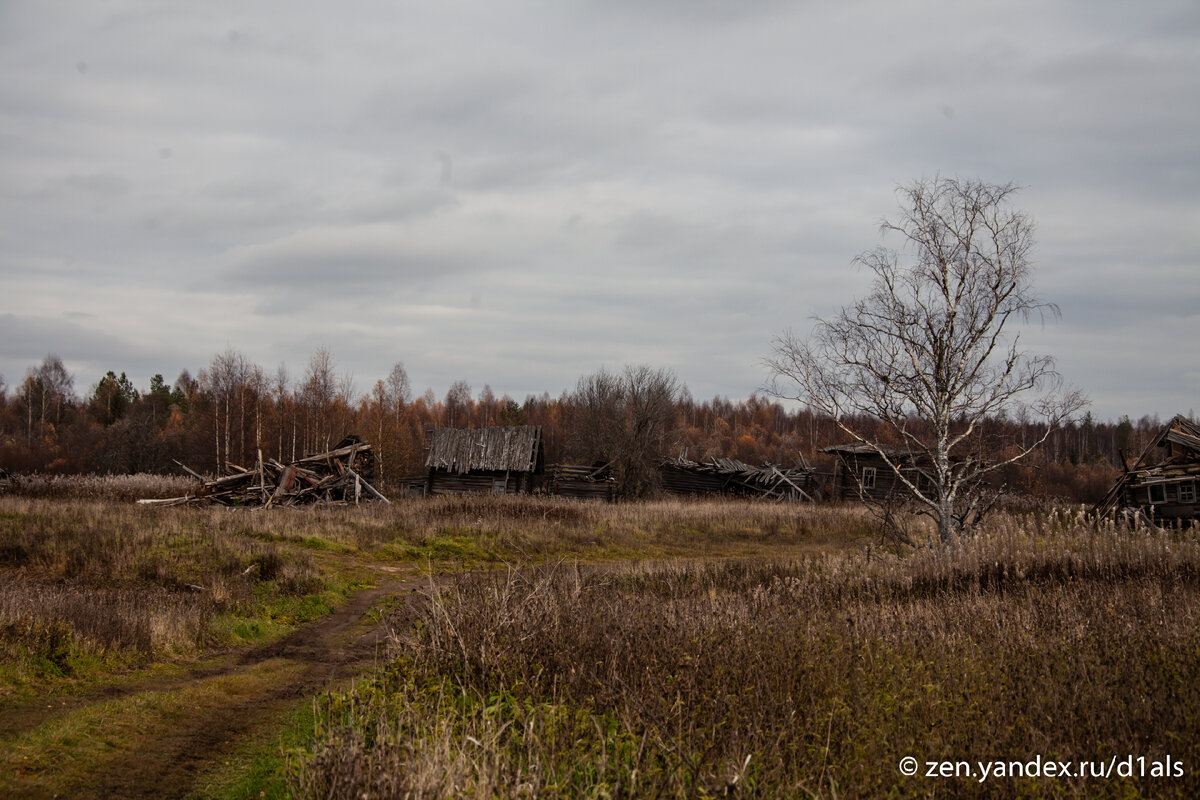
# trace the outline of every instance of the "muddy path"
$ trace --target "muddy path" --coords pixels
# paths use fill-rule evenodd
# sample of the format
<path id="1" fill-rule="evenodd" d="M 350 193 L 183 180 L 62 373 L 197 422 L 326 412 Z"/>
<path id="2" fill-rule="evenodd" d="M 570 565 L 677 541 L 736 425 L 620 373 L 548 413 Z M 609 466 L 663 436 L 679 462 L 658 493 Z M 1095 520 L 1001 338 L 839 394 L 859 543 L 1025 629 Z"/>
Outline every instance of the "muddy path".
<path id="1" fill-rule="evenodd" d="M 89 695 L 51 700 L 0 710 L 0 748 L 19 739 L 23 733 L 48 723 L 72 725 L 72 717 L 104 720 L 110 703 L 124 699 L 130 703 L 153 697 L 162 701 L 148 715 L 144 708 L 127 713 L 147 716 L 136 734 L 121 741 L 93 763 L 48 765 L 57 775 L 31 773 L 7 788 L 24 797 L 124 798 L 172 798 L 193 795 L 197 779 L 228 757 L 245 738 L 270 729 L 290 707 L 329 688 L 342 685 L 376 667 L 383 660 L 389 624 L 385 615 L 371 613 L 385 605 L 402 610 L 394 619 L 412 619 L 429 600 L 430 578 L 391 576 L 377 587 L 361 590 L 340 608 L 274 642 L 220 658 L 186 673 L 110 686 Z M 104 721 L 84 733 L 89 737 L 105 737 Z"/>

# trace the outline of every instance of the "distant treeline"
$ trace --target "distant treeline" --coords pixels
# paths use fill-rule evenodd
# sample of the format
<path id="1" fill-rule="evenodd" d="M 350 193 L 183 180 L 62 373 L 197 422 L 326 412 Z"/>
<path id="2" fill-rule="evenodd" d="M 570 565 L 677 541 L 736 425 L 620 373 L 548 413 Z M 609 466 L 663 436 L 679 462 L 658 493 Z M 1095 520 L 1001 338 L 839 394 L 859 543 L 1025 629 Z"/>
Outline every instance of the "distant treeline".
<path id="1" fill-rule="evenodd" d="M 147 387 L 135 387 L 124 373 L 112 372 L 81 394 L 60 358 L 50 354 L 17 385 L 7 386 L 0 375 L 0 467 L 15 472 L 179 473 L 175 460 L 209 473 L 224 471 L 226 462 L 252 466 L 260 449 L 265 457 L 285 461 L 328 448 L 350 432 L 372 442 L 381 458 L 381 478 L 385 486 L 421 473 L 426 432 L 435 427 L 542 426 L 548 462 L 591 463 L 624 446 L 630 459 L 731 457 L 750 463 L 795 464 L 799 453 L 819 470 L 832 468 L 820 449 L 846 440 L 831 420 L 754 393 L 742 400 L 697 400 L 667 371 L 632 366 L 621 373 L 599 372 L 581 377 L 575 387 L 555 397 L 547 393 L 518 399 L 495 395 L 487 385 L 476 393 L 465 380 L 455 381 L 441 399 L 430 389 L 415 398 L 404 365 L 397 363 L 364 394 L 357 391 L 352 377 L 338 374 L 331 352 L 322 347 L 312 355 L 303 374 L 293 376 L 282 366 L 270 373 L 232 348 L 218 355 L 194 376 L 186 369 L 171 383 L 156 374 Z M 1100 422 L 1088 415 L 1054 432 L 1038 455 L 1002 476 L 1011 488 L 1023 493 L 1085 502 L 1097 499 L 1114 479 L 1122 455 L 1136 456 L 1162 425 L 1157 417 Z M 980 450 L 997 452 L 1040 434 L 1034 421 L 997 418 L 980 437 Z"/>

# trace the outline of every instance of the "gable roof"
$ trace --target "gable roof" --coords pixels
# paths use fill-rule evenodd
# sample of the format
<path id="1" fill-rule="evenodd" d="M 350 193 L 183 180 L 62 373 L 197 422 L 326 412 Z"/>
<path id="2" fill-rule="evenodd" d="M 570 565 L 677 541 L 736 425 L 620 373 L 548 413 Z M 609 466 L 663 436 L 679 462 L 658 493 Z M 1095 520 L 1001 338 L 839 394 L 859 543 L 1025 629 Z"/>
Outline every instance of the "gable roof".
<path id="1" fill-rule="evenodd" d="M 472 429 L 441 428 L 433 430 L 426 467 L 464 474 L 474 470 L 518 472 L 535 472 L 540 470 L 543 458 L 541 428 L 537 426 L 515 426 Z"/>

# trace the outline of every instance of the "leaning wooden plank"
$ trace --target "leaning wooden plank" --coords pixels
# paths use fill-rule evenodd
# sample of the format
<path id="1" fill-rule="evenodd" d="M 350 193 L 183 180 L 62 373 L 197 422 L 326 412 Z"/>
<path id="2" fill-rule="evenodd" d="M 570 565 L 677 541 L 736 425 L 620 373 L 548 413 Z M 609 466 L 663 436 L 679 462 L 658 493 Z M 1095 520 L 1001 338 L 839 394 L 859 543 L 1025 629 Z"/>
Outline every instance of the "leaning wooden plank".
<path id="1" fill-rule="evenodd" d="M 206 478 L 188 467 L 181 462 L 173 458 L 174 463 L 189 474 L 202 482 L 207 482 Z"/>
<path id="2" fill-rule="evenodd" d="M 390 501 L 383 495 L 379 492 L 368 482 L 356 473 L 351 470 L 347 470 L 348 474 L 354 477 L 356 481 L 361 482 L 362 488 L 364 489 L 370 494 L 385 503 L 390 504 Z"/>
<path id="3" fill-rule="evenodd" d="M 269 507 L 291 491 L 296 479 L 296 471 L 294 467 L 286 467 L 274 491 L 269 499 L 265 502 L 265 507 Z"/>
<path id="4" fill-rule="evenodd" d="M 265 504 L 269 498 L 266 489 L 265 475 L 263 465 L 262 451 L 258 448 L 257 452 L 256 463 L 254 472 L 256 476 L 257 491 L 259 495 L 259 502 Z"/>
<path id="5" fill-rule="evenodd" d="M 806 492 L 789 479 L 776 467 L 772 466 L 772 469 L 777 476 L 784 482 L 785 482 L 799 493 L 799 495 L 810 502 L 814 502 L 812 497 Z"/>
<path id="6" fill-rule="evenodd" d="M 242 472 L 214 479 L 205 483 L 205 487 L 234 487 L 239 486 L 245 483 L 253 477 L 252 473 L 246 472 Z"/>
<path id="7" fill-rule="evenodd" d="M 363 442 L 350 445 L 340 448 L 322 453 L 308 455 L 294 462 L 300 464 L 323 462 L 332 459 L 345 457 L 357 452 L 371 449 L 371 444 Z"/>
<path id="8" fill-rule="evenodd" d="M 185 504 L 195 499 L 192 495 L 169 498 L 146 498 L 135 501 L 142 505 L 165 506 L 173 506 Z"/>

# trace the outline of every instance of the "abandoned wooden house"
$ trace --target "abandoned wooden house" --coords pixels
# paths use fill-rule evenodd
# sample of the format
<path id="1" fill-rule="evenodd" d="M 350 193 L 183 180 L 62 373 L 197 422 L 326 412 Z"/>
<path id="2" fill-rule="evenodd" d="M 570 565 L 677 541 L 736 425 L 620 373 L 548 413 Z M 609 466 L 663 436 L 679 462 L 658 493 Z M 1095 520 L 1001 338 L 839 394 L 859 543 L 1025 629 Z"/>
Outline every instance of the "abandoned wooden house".
<path id="1" fill-rule="evenodd" d="M 427 469 L 426 494 L 514 494 L 531 492 L 540 485 L 545 468 L 542 429 L 536 426 L 514 426 L 473 429 L 436 429 L 432 431 L 425 465 Z"/>
<path id="2" fill-rule="evenodd" d="M 919 469 L 920 457 L 902 448 L 888 447 L 881 448 L 887 459 L 873 446 L 860 442 L 824 447 L 821 452 L 836 456 L 833 476 L 830 488 L 830 499 L 837 501 L 864 500 L 875 502 L 884 502 L 908 497 L 912 491 L 897 475 L 892 465 L 898 466 L 902 474 L 922 491 L 931 484 L 927 472 Z"/>
<path id="3" fill-rule="evenodd" d="M 1176 416 L 1161 430 L 1132 465 L 1126 463 L 1122 474 L 1095 509 L 1105 514 L 1126 508 L 1138 509 L 1155 520 L 1200 519 L 1200 505 L 1197 501 L 1197 484 L 1200 480 L 1200 426 L 1181 416 Z"/>
<path id="4" fill-rule="evenodd" d="M 779 500 L 812 501 L 818 496 L 815 473 L 804 464 L 789 468 L 782 468 L 770 464 L 755 466 L 730 458 L 712 458 L 705 462 L 694 462 L 682 457 L 665 461 L 658 467 L 664 493 L 675 495 L 726 495 L 767 498 Z"/>

